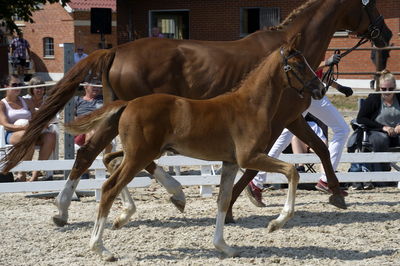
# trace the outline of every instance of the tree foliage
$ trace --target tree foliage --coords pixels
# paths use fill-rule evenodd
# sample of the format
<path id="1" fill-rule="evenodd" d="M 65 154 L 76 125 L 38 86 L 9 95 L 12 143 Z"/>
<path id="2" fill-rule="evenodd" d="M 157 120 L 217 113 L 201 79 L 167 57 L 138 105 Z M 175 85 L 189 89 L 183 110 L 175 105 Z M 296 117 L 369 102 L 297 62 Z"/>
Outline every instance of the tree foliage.
<path id="1" fill-rule="evenodd" d="M 13 20 L 13 16 L 16 16 L 27 22 L 34 22 L 32 19 L 32 13 L 38 10 L 41 4 L 43 5 L 47 3 L 55 3 L 60 2 L 63 6 L 71 0 L 0 0 L 0 21 L 3 26 L 7 26 L 7 29 L 11 32 L 15 31 L 20 32 L 17 26 Z"/>

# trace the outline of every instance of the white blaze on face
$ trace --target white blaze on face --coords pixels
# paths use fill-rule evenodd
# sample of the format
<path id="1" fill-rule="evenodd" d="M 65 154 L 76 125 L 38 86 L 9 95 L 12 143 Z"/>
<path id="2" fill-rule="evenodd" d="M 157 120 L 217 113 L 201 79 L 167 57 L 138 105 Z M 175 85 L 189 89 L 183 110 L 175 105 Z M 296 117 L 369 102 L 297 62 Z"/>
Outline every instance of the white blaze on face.
<path id="1" fill-rule="evenodd" d="M 362 0 L 362 4 L 365 6 L 369 4 L 369 0 Z"/>

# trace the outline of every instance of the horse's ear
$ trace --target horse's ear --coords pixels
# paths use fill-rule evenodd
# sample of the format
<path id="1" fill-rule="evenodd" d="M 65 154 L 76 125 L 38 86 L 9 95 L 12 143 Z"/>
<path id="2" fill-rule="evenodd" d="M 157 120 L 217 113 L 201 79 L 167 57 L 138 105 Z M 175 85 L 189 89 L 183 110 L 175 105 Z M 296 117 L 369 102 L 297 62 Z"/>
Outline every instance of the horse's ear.
<path id="1" fill-rule="evenodd" d="M 301 39 L 301 33 L 299 33 L 295 35 L 292 39 L 288 41 L 288 46 L 289 50 L 293 50 L 298 48 L 297 47 L 300 45 Z"/>

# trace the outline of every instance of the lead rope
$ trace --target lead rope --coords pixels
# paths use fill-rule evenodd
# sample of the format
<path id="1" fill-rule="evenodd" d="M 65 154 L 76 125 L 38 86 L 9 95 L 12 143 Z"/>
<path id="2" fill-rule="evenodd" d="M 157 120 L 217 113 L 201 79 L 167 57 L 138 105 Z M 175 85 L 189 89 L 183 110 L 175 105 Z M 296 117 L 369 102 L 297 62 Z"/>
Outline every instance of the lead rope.
<path id="1" fill-rule="evenodd" d="M 328 67 L 330 68 L 325 72 L 323 76 L 322 81 L 326 83 L 326 91 L 332 83 L 338 79 L 339 73 L 339 69 L 338 64 L 334 64 Z M 334 54 L 340 54 L 342 59 L 344 57 L 354 50 L 369 40 L 363 37 L 357 44 L 343 53 L 341 53 L 339 49 L 335 50 Z M 335 78 L 334 74 L 334 69 L 336 65 L 336 72 L 337 74 Z"/>

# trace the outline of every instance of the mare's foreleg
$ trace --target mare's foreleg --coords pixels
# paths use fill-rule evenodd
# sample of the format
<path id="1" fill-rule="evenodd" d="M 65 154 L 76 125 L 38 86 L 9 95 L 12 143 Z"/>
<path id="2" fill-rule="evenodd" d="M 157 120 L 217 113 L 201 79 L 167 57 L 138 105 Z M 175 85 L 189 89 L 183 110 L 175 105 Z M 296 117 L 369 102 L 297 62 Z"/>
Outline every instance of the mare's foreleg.
<path id="1" fill-rule="evenodd" d="M 224 239 L 223 233 L 224 227 L 225 218 L 230 204 L 232 194 L 232 190 L 235 177 L 238 170 L 238 165 L 224 162 L 222 168 L 220 187 L 217 203 L 218 203 L 218 209 L 216 223 L 216 227 L 213 242 L 216 248 L 226 254 L 227 256 L 232 257 L 237 255 L 237 251 L 233 248 L 227 245 Z"/>
<path id="2" fill-rule="evenodd" d="M 270 172 L 275 172 L 283 174 L 287 177 L 288 181 L 288 192 L 285 204 L 278 218 L 270 222 L 268 226 L 268 231 L 272 232 L 280 228 L 294 215 L 295 197 L 298 181 L 299 183 L 299 175 L 294 165 L 287 163 L 275 158 L 269 156 L 261 152 L 256 154 L 252 154 L 243 158 L 240 163 L 241 167 L 253 169 L 257 169 L 261 171 Z"/>
<path id="3" fill-rule="evenodd" d="M 340 185 L 333 168 L 330 158 L 330 154 L 327 146 L 323 142 L 315 133 L 310 127 L 302 116 L 286 127 L 301 140 L 314 150 L 314 151 L 319 157 L 322 163 L 327 179 L 329 188 L 332 190 L 333 194 L 329 199 L 329 203 L 339 208 L 345 209 L 347 208 L 344 197 L 340 189 Z"/>
<path id="4" fill-rule="evenodd" d="M 63 189 L 55 199 L 55 204 L 59 211 L 58 215 L 53 216 L 53 222 L 58 226 L 63 227 L 68 221 L 68 209 L 71 203 L 72 197 L 80 180 L 80 177 L 94 161 L 97 156 L 118 134 L 118 123 L 116 123 L 111 120 L 107 120 L 106 123 L 98 128 L 93 136 L 86 145 L 82 146 L 77 152 L 77 156 L 75 160 L 74 165 L 70 173 L 66 183 Z"/>

